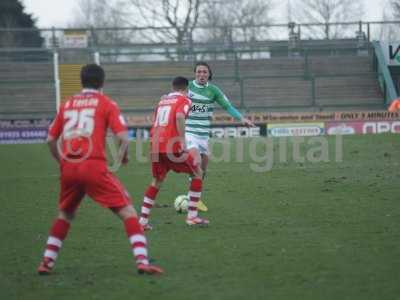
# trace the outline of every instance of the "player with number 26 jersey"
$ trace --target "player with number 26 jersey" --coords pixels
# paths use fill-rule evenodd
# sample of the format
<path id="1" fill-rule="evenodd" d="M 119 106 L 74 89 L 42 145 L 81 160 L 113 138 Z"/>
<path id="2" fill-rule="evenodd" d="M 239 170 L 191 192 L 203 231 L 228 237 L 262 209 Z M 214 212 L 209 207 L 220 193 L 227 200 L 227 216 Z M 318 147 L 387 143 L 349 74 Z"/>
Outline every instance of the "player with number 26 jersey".
<path id="1" fill-rule="evenodd" d="M 49 130 L 49 137 L 54 138 L 62 137 L 62 158 L 66 159 L 81 158 L 89 159 L 106 160 L 105 149 L 104 145 L 107 128 L 110 128 L 114 134 L 127 130 L 124 120 L 121 115 L 117 104 L 105 95 L 94 89 L 83 89 L 81 93 L 71 97 L 61 108 Z"/>
<path id="2" fill-rule="evenodd" d="M 54 121 L 50 127 L 48 135 L 48 140 L 59 140 L 58 150 L 60 158 L 60 164 L 63 171 L 61 175 L 60 208 L 71 212 L 77 209 L 82 198 L 82 191 L 84 190 L 101 205 L 107 207 L 112 207 L 130 204 L 130 198 L 125 189 L 116 177 L 107 170 L 105 147 L 105 139 L 108 127 L 117 135 L 123 132 L 127 132 L 127 128 L 116 103 L 96 89 L 84 88 L 81 93 L 71 97 L 60 109 Z M 84 182 L 90 182 L 90 184 L 85 184 L 85 188 L 77 189 L 80 175 Z M 87 174 L 84 170 L 91 170 Z"/>
<path id="3" fill-rule="evenodd" d="M 80 76 L 82 88 L 82 92 L 70 98 L 60 108 L 53 123 L 50 127 L 47 140 L 50 152 L 55 160 L 60 164 L 60 188 L 57 217 L 50 229 L 50 232 L 42 259 L 37 270 L 39 275 L 49 275 L 52 271 L 63 243 L 67 236 L 72 222 L 81 203 L 86 195 L 93 199 L 98 204 L 110 210 L 122 220 L 136 263 L 138 274 L 159 274 L 164 273 L 162 269 L 149 263 L 147 248 L 147 242 L 128 193 L 123 185 L 118 179 L 108 168 L 106 160 L 105 147 L 108 128 L 115 134 L 115 139 L 119 144 L 116 161 L 124 165 L 128 163 L 129 159 L 128 151 L 129 137 L 127 128 L 116 103 L 102 93 L 105 77 L 104 69 L 96 64 L 88 64 L 81 68 Z"/>

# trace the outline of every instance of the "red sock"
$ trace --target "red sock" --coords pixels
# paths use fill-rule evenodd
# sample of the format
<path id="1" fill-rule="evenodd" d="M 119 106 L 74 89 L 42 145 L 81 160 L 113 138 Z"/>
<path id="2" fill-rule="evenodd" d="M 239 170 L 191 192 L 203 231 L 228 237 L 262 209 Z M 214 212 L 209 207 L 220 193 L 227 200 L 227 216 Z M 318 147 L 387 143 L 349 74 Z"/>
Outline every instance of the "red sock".
<path id="1" fill-rule="evenodd" d="M 44 257 L 49 259 L 54 263 L 58 256 L 59 250 L 61 249 L 63 241 L 66 237 L 68 233 L 70 226 L 69 222 L 68 222 L 63 219 L 57 218 L 54 222 L 50 230 L 49 236 L 47 242 L 46 249 L 44 253 Z"/>
<path id="2" fill-rule="evenodd" d="M 137 264 L 149 264 L 148 259 L 147 244 L 146 237 L 144 236 L 142 227 L 134 216 L 124 220 L 125 230 L 131 245 L 133 254 L 135 258 Z"/>
<path id="3" fill-rule="evenodd" d="M 197 178 L 193 178 L 190 185 L 190 189 L 188 195 L 189 195 L 188 212 L 188 218 L 192 218 L 197 217 L 198 210 L 197 209 L 197 205 L 199 200 L 200 200 L 202 188 L 202 179 Z"/>
<path id="4" fill-rule="evenodd" d="M 155 187 L 151 185 L 147 188 L 147 189 L 144 196 L 143 204 L 141 210 L 141 223 L 143 224 L 147 224 L 151 211 L 152 208 L 155 202 L 155 199 L 159 190 Z"/>

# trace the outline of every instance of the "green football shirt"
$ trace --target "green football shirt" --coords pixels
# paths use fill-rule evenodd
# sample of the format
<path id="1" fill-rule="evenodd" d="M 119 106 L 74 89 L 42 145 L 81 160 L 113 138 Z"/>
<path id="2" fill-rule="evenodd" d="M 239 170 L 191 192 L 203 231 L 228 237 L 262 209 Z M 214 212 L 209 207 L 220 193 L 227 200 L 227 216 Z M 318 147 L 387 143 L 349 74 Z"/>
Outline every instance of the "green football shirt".
<path id="1" fill-rule="evenodd" d="M 229 100 L 223 92 L 216 86 L 212 84 L 208 83 L 205 86 L 197 84 L 194 80 L 189 83 L 189 90 L 188 95 L 192 102 L 192 108 L 186 121 L 186 132 L 195 135 L 202 137 L 208 137 L 210 133 L 211 120 L 213 113 L 215 103 L 219 104 L 222 108 L 226 110 L 231 105 Z"/>

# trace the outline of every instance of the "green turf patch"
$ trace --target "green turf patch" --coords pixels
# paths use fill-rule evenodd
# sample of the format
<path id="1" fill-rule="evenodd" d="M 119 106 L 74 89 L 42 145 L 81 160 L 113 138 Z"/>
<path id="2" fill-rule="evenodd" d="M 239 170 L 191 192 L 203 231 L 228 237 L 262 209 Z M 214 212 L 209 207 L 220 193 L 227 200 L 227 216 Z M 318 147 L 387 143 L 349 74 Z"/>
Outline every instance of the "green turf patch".
<path id="1" fill-rule="evenodd" d="M 400 138 L 395 135 L 344 136 L 342 162 L 335 161 L 335 137 L 328 138 L 329 161 L 311 162 L 306 159 L 302 163 L 293 159 L 293 142 L 287 141 L 287 160 L 280 159 L 279 140 L 274 140 L 273 167 L 267 172 L 254 172 L 250 164 L 264 165 L 265 161 L 251 159 L 249 146 L 252 140 L 243 140 L 243 161 L 211 161 L 204 185 L 203 200 L 210 209 L 205 215 L 212 221 L 208 228 L 200 229 L 186 228 L 183 215 L 175 213 L 172 202 L 177 195 L 186 193 L 189 183 L 185 175 L 170 174 L 157 200 L 159 207 L 152 210 L 153 231 L 148 234 L 151 255 L 166 271 L 165 275 L 157 278 L 137 275 L 122 225 L 117 218 L 87 198 L 83 204 L 60 253 L 53 275 L 46 277 L 36 276 L 36 269 L 44 248 L 49 227 L 56 213 L 58 186 L 58 167 L 52 160 L 45 145 L 0 145 L 1 166 L 0 171 L 0 299 L 7 299 L 224 299 L 398 299 L 400 292 L 398 281 L 400 277 L 400 222 L 399 189 Z M 118 175 L 124 183 L 134 199 L 135 208 L 139 209 L 144 191 L 151 178 L 149 164 L 132 161 L 128 167 L 118 171 Z M 227 140 L 232 157 L 238 153 L 237 140 Z M 261 142 L 254 146 L 260 158 L 265 152 L 266 146 Z M 304 157 L 314 149 L 306 144 L 298 148 Z M 225 151 L 220 142 L 216 147 L 216 156 Z M 131 158 L 135 158 L 135 147 L 131 147 Z"/>

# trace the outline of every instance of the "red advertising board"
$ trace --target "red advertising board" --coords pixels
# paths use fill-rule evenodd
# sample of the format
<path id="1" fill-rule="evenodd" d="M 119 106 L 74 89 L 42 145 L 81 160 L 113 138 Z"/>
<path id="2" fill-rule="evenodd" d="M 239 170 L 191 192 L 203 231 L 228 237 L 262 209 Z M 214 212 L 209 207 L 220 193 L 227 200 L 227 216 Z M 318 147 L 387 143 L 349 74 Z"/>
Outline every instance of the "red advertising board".
<path id="1" fill-rule="evenodd" d="M 328 135 L 345 134 L 369 134 L 392 133 L 400 133 L 400 121 L 348 121 L 346 122 L 326 122 L 325 128 Z"/>

